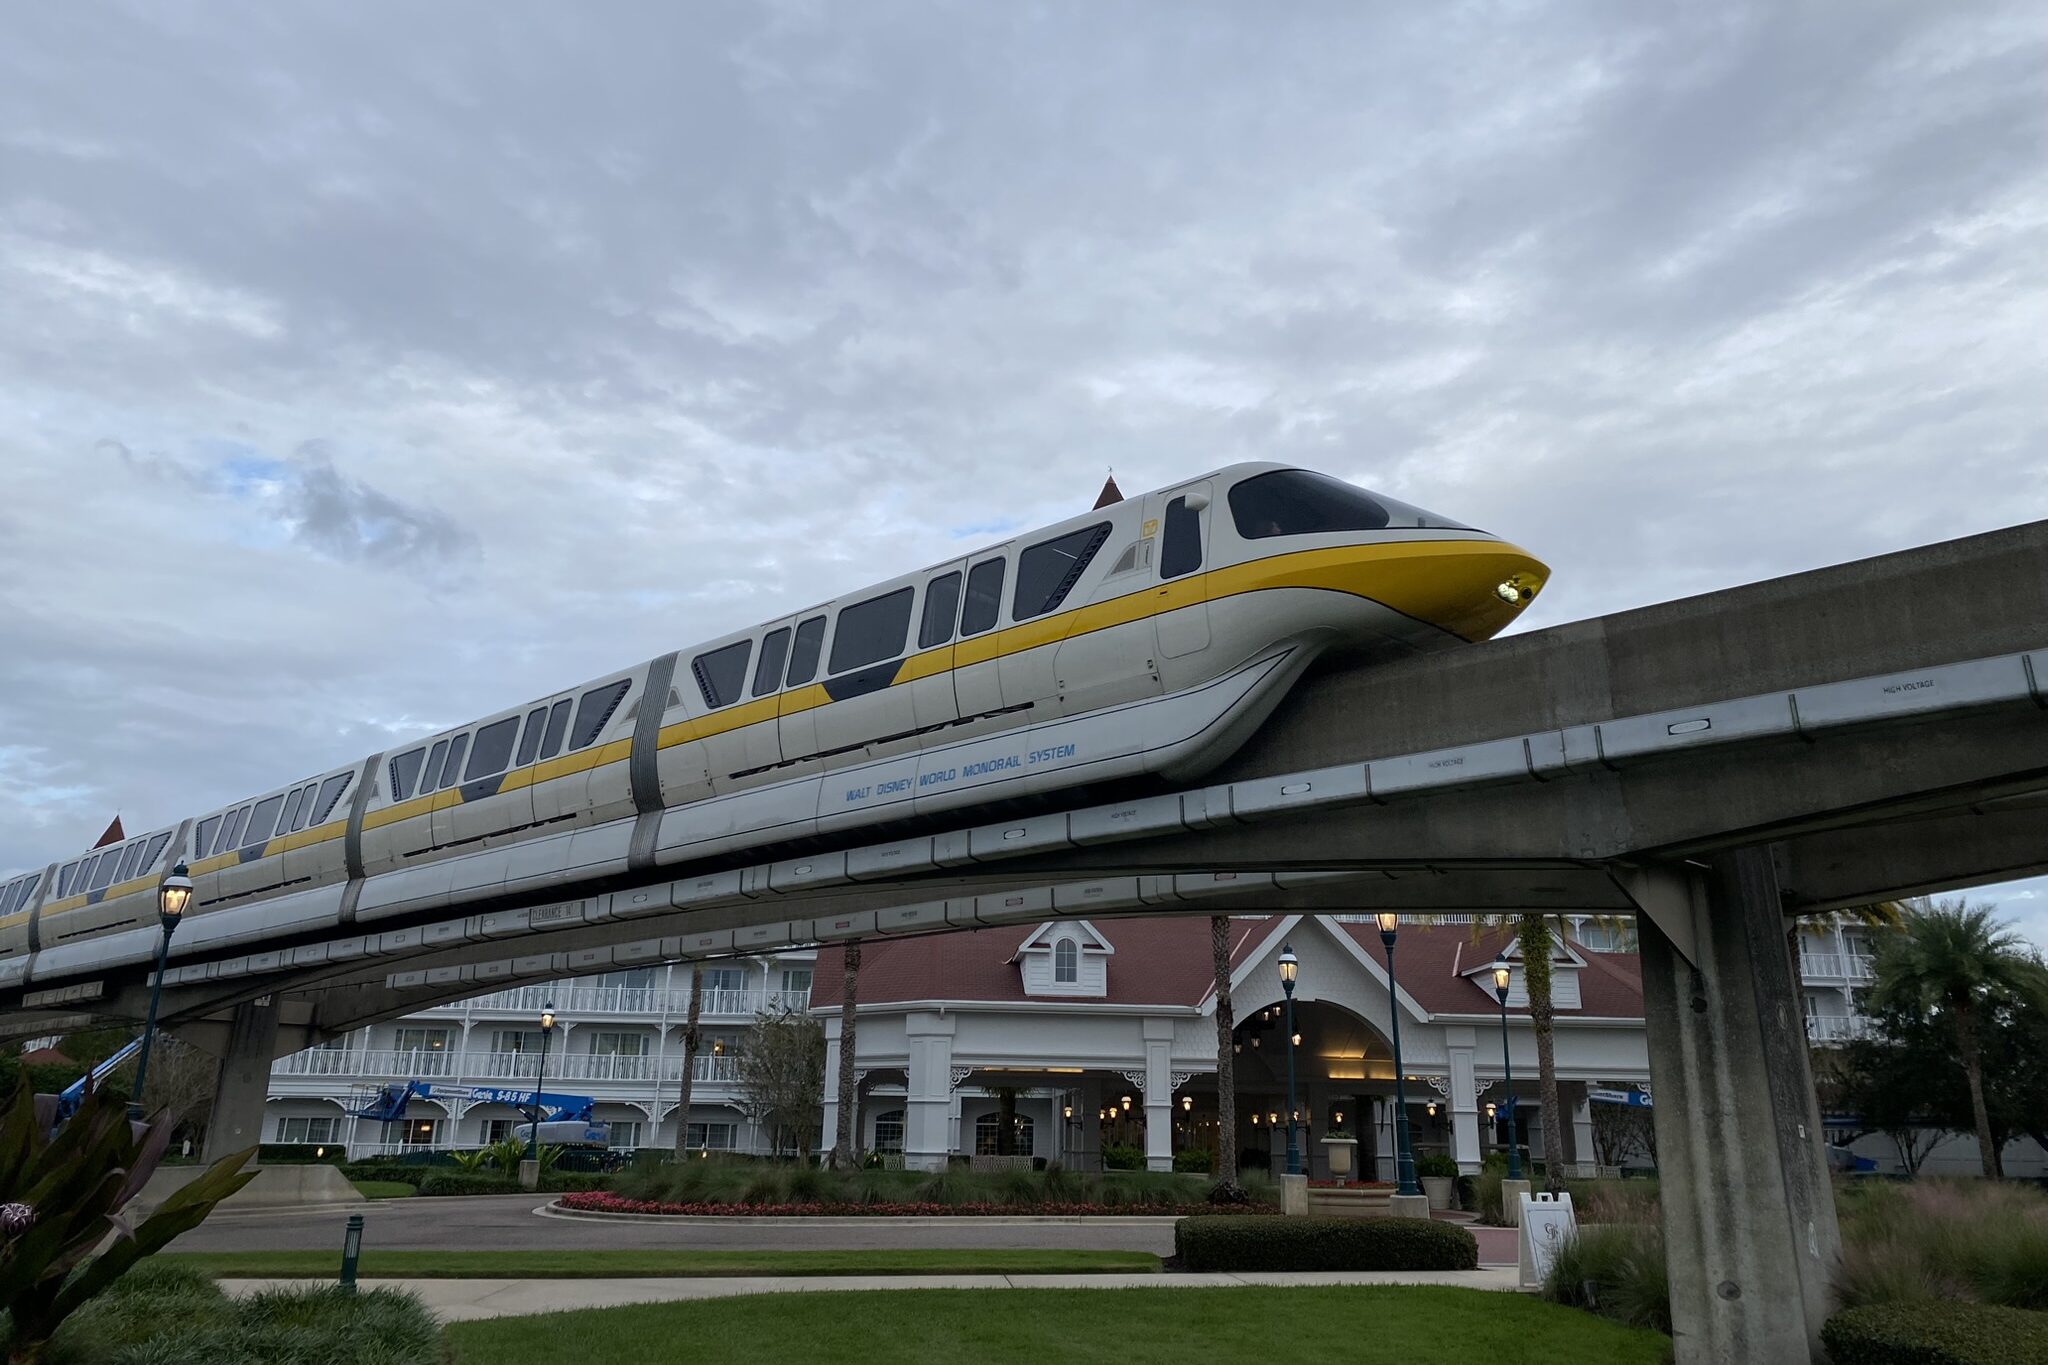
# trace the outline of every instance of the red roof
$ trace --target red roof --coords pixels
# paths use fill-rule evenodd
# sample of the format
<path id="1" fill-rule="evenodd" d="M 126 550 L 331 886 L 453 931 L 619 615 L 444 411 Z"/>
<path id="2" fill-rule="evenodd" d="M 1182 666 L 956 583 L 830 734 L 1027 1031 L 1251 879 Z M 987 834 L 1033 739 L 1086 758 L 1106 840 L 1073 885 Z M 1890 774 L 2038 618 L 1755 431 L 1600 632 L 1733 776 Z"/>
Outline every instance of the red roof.
<path id="1" fill-rule="evenodd" d="M 1042 927 L 1036 924 L 999 929 L 968 930 L 908 939 L 864 940 L 859 992 L 864 1005 L 929 1000 L 1025 1002 L 1017 952 Z M 1201 1006 L 1214 988 L 1209 923 L 1207 916 L 1178 915 L 1103 920 L 1094 927 L 1116 952 L 1108 961 L 1107 995 L 1081 999 L 1110 1004 Z M 1467 1014 L 1496 1008 L 1486 985 L 1462 978 L 1460 972 L 1488 964 L 1512 934 L 1491 930 L 1475 941 L 1467 927 L 1402 925 L 1396 952 L 1402 990 L 1431 1013 Z M 1640 1018 L 1643 1014 L 1638 964 L 1633 954 L 1597 953 L 1573 943 L 1569 946 L 1588 964 L 1580 974 L 1581 1006 L 1557 1011 L 1565 1016 Z M 811 1003 L 816 1009 L 840 1004 L 844 951 L 837 945 L 820 948 L 815 966 Z M 1282 917 L 1232 918 L 1232 968 L 1263 950 Z M 1332 925 L 1355 941 L 1372 960 L 1384 965 L 1384 951 L 1374 924 L 1345 922 Z M 1035 997 L 1047 1004 L 1067 1003 L 1075 997 Z"/>
<path id="2" fill-rule="evenodd" d="M 92 848 L 97 849 L 124 842 L 126 837 L 121 820 L 118 813 Z"/>

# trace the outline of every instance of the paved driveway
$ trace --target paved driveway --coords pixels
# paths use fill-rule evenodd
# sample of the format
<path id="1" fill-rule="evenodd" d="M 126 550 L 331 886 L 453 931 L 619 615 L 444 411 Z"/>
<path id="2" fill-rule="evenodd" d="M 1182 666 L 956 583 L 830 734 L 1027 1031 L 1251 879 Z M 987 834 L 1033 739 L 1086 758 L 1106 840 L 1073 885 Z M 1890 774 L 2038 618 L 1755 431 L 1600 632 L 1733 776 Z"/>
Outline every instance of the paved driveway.
<path id="1" fill-rule="evenodd" d="M 463 1250 L 572 1249 L 808 1249 L 827 1250 L 984 1248 L 1126 1250 L 1171 1254 L 1173 1230 L 1167 1222 L 1003 1223 L 965 1219 L 890 1221 L 815 1219 L 800 1225 L 769 1221 L 645 1223 L 563 1218 L 536 1214 L 553 1196 L 523 1195 L 409 1198 L 296 1210 L 221 1211 L 171 1245 L 177 1251 L 338 1250 L 348 1214 L 365 1214 L 365 1247 L 379 1249 Z"/>

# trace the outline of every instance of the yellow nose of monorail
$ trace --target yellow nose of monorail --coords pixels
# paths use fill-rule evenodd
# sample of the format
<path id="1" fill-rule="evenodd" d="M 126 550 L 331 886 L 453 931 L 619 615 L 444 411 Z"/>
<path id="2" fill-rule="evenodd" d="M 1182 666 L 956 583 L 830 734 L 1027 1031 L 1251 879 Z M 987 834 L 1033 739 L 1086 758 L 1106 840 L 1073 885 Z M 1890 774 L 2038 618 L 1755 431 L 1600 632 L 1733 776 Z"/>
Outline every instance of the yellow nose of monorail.
<path id="1" fill-rule="evenodd" d="M 1473 643 L 1489 639 L 1514 622 L 1547 583 L 1548 567 L 1524 550 L 1497 540 L 1433 540 L 1357 547 L 1356 556 L 1345 572 L 1345 589 Z"/>

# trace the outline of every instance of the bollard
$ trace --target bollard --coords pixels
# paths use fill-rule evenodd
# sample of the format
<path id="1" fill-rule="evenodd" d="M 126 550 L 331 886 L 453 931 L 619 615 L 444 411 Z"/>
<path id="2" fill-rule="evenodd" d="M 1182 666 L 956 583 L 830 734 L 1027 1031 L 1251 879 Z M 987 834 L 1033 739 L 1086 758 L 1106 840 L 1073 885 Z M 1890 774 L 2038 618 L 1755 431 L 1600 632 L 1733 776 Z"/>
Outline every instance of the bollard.
<path id="1" fill-rule="evenodd" d="M 363 1214 L 358 1213 L 348 1216 L 345 1232 L 339 1286 L 344 1293 L 354 1294 L 356 1289 L 356 1278 L 364 1224 Z"/>

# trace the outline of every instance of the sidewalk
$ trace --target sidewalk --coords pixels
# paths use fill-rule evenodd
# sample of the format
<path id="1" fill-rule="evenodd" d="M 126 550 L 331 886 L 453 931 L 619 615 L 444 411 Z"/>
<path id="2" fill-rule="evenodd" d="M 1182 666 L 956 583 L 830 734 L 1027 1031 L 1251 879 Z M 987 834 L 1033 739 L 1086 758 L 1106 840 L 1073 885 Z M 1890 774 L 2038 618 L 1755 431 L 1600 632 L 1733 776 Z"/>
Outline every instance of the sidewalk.
<path id="1" fill-rule="evenodd" d="M 439 1321 L 446 1323 L 638 1303 L 683 1301 L 768 1293 L 927 1289 L 1146 1289 L 1266 1286 L 1436 1285 L 1513 1292 L 1518 1286 L 1514 1267 L 1493 1267 L 1470 1271 L 1430 1272 L 1178 1273 L 1030 1275 L 933 1275 L 602 1279 L 465 1279 L 361 1280 L 360 1288 L 397 1288 L 413 1292 Z M 270 1288 L 333 1283 L 298 1279 L 222 1279 L 217 1282 L 227 1293 L 238 1296 Z"/>

